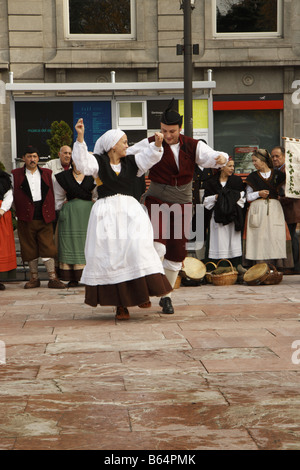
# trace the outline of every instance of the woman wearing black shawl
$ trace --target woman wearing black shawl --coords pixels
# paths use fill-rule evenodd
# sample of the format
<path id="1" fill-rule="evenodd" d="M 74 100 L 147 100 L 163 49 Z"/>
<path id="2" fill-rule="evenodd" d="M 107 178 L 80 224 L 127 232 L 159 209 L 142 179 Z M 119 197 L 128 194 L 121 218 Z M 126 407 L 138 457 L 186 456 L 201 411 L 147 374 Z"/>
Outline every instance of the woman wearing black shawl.
<path id="1" fill-rule="evenodd" d="M 269 152 L 265 149 L 259 149 L 253 153 L 252 161 L 256 170 L 246 177 L 246 185 L 247 200 L 250 204 L 247 214 L 247 221 L 244 234 L 245 244 L 245 262 L 250 265 L 267 260 L 278 267 L 293 267 L 290 235 L 286 224 L 282 207 L 279 201 L 279 192 L 285 181 L 285 174 L 282 172 L 273 168 L 273 164 Z"/>
<path id="2" fill-rule="evenodd" d="M 10 209 L 13 201 L 13 197 L 10 176 L 0 169 L 0 273 L 10 273 L 15 270 L 17 266 L 16 259 L 15 243 L 14 238 L 12 220 Z M 0 283 L 0 290 L 4 290 L 5 288 L 4 284 Z"/>
<path id="3" fill-rule="evenodd" d="M 211 212 L 208 240 L 208 258 L 215 261 L 223 258 L 231 260 L 232 264 L 236 266 L 241 263 L 242 249 L 242 241 L 241 234 L 243 226 L 243 210 L 245 202 L 245 188 L 242 179 L 238 176 L 234 175 L 234 164 L 233 160 L 229 160 L 229 162 L 216 174 L 204 183 L 205 192 L 204 195 L 204 207 Z"/>

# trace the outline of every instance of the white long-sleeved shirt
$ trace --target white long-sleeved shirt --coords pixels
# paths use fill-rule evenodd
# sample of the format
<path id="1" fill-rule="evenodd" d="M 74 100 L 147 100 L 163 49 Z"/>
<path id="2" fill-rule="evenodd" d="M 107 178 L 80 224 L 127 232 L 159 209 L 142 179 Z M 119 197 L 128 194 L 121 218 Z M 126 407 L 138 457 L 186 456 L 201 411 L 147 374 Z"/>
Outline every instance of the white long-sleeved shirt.
<path id="1" fill-rule="evenodd" d="M 13 201 L 13 193 L 12 189 L 9 189 L 4 195 L 3 201 L 1 207 L 1 209 L 5 212 L 7 212 L 11 208 Z"/>
<path id="2" fill-rule="evenodd" d="M 28 181 L 29 185 L 31 191 L 32 199 L 35 202 L 39 201 L 42 199 L 41 186 L 41 175 L 37 168 L 33 173 L 31 171 L 26 168 L 25 173 L 26 177 Z"/>
<path id="3" fill-rule="evenodd" d="M 72 157 L 78 170 L 85 175 L 91 175 L 96 179 L 98 176 L 99 166 L 97 160 L 93 154 L 89 153 L 88 149 L 85 142 L 81 143 L 78 141 L 76 141 L 73 146 Z M 135 159 L 138 169 L 137 176 L 141 176 L 145 173 L 155 164 L 159 162 L 162 157 L 163 153 L 163 147 L 157 148 L 154 142 L 146 148 L 140 149 L 135 155 Z M 128 154 L 132 154 L 129 151 Z"/>
<path id="4" fill-rule="evenodd" d="M 202 141 L 198 141 L 196 149 L 195 162 L 199 167 L 206 168 L 219 168 L 225 165 L 217 165 L 215 160 L 219 155 L 223 155 L 228 161 L 229 157 L 227 153 L 214 150 Z M 135 144 L 128 149 L 128 154 L 135 154 L 141 151 L 146 148 L 150 145 L 149 140 L 146 138 Z M 177 144 L 171 145 L 171 147 L 177 167 L 179 167 L 179 159 L 180 143 L 178 142 Z"/>

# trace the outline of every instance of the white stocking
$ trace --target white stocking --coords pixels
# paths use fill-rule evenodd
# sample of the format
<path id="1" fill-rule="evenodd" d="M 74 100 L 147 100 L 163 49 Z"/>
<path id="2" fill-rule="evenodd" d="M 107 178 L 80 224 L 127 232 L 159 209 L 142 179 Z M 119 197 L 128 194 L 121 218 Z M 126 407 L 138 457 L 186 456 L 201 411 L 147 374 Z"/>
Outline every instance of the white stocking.
<path id="1" fill-rule="evenodd" d="M 176 281 L 178 276 L 179 271 L 172 271 L 168 269 L 165 268 L 165 272 L 166 278 L 167 278 L 169 282 L 172 287 L 173 289 Z M 165 296 L 162 297 L 171 297 L 171 293 L 170 293 Z"/>

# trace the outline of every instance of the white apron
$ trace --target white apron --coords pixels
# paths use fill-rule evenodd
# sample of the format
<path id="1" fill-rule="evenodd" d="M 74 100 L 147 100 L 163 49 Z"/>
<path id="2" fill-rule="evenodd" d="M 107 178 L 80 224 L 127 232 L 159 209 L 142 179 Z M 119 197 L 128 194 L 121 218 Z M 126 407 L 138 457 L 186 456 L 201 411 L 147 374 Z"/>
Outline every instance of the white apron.
<path id="1" fill-rule="evenodd" d="M 249 208 L 247 222 L 246 249 L 245 259 L 256 260 L 279 259 L 287 257 L 286 250 L 286 234 L 284 214 L 280 202 L 274 199 L 270 199 L 268 204 L 265 199 L 257 199 L 251 203 Z"/>
<path id="2" fill-rule="evenodd" d="M 213 212 L 210 223 L 209 253 L 209 259 L 233 258 L 238 257 L 242 255 L 242 250 L 241 231 L 236 231 L 234 222 L 224 225 L 215 221 Z"/>
<path id="3" fill-rule="evenodd" d="M 117 194 L 113 196 L 100 199 L 93 206 L 89 220 L 85 250 L 86 265 L 82 275 L 81 282 L 90 286 L 114 284 L 158 273 L 164 274 L 161 261 L 154 247 L 152 226 L 149 218 L 139 202 L 134 197 Z"/>

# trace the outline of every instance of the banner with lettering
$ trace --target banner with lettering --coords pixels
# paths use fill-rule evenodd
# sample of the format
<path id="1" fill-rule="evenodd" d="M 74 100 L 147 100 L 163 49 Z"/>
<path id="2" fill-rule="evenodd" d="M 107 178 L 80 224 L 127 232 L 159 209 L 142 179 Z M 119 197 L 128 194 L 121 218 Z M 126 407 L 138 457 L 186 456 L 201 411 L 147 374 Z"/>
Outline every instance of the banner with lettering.
<path id="1" fill-rule="evenodd" d="M 300 198 L 300 139 L 288 138 L 284 138 L 285 146 L 285 165 L 286 175 L 285 196 L 292 198 Z"/>

